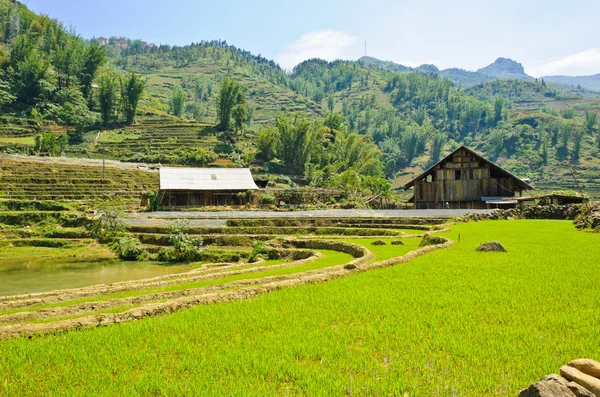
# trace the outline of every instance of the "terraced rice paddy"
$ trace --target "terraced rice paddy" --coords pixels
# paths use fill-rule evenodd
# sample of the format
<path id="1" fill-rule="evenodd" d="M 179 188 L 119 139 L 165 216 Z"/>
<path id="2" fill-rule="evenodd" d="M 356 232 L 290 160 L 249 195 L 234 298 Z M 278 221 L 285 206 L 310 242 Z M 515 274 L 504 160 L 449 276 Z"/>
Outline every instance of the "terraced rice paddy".
<path id="1" fill-rule="evenodd" d="M 0 159 L 0 198 L 15 200 L 47 200 L 65 202 L 79 202 L 91 205 L 96 202 L 117 201 L 128 207 L 139 207 L 142 195 L 151 190 L 156 190 L 158 186 L 158 174 L 141 170 L 127 169 L 122 169 L 110 166 L 106 166 L 104 173 L 101 166 L 66 164 L 52 163 L 26 159 Z"/>
<path id="2" fill-rule="evenodd" d="M 216 137 L 217 132 L 212 125 L 202 123 L 156 119 L 144 119 L 134 126 L 113 130 L 101 131 L 98 136 L 97 144 L 92 147 L 92 152 L 98 154 L 105 150 L 108 157 L 128 161 L 138 161 L 156 163 L 160 162 L 167 163 L 173 163 L 183 150 L 193 149 L 200 147 L 206 150 L 220 151 L 219 142 Z"/>
<path id="3" fill-rule="evenodd" d="M 393 260 L 418 249 L 419 236 L 432 227 L 427 225 L 410 225 L 404 220 L 355 220 L 352 225 L 331 219 L 305 220 L 288 219 L 284 220 L 231 220 L 226 227 L 191 228 L 189 233 L 202 235 L 210 247 L 247 253 L 241 258 L 246 257 L 256 241 L 265 241 L 281 259 L 264 259 L 251 263 L 247 262 L 212 264 L 190 264 L 190 270 L 183 272 L 179 267 L 173 268 L 172 273 L 147 279 L 117 282 L 110 284 L 55 291 L 0 297 L 0 338 L 100 326 L 138 319 L 200 304 L 243 299 L 289 286 L 326 281 L 358 271 L 390 265 L 403 259 Z M 154 252 L 162 246 L 168 244 L 168 229 L 164 227 L 152 227 L 149 233 L 141 227 L 130 227 L 149 252 Z M 387 250 L 372 244 L 379 236 L 394 236 L 383 240 L 391 247 Z M 18 259 L 18 248 L 8 247 L 4 253 Z M 373 236 L 345 241 L 341 238 L 346 235 Z M 328 235 L 332 240 L 315 239 L 310 236 Z M 391 246 L 392 241 L 398 241 L 401 236 L 405 244 Z M 432 248 L 428 247 L 416 252 L 423 253 Z M 42 249 L 32 248 L 32 252 Z M 53 263 L 59 259 L 52 257 Z M 294 235 L 302 238 L 289 238 Z M 345 227 L 336 227 L 339 223 Z"/>
<path id="4" fill-rule="evenodd" d="M 451 226 L 440 234 L 455 242 L 444 249 L 418 248 L 419 238 L 404 236 L 294 236 L 214 234 L 208 243 L 223 246 L 251 246 L 258 238 L 285 252 L 301 252 L 310 256 L 303 259 L 284 258 L 271 261 L 214 266 L 203 264 L 186 273 L 95 287 L 0 299 L 0 332 L 6 339 L 0 342 L 0 392 L 9 395 L 65 393 L 70 394 L 113 394 L 172 395 L 176 394 L 245 395 L 512 395 L 574 357 L 599 357 L 598 264 L 600 236 L 576 231 L 569 221 L 489 221 Z M 335 228 L 330 222 L 298 224 L 296 220 L 271 220 L 262 222 L 265 226 Z M 482 241 L 501 240 L 509 253 L 481 253 L 474 250 Z M 229 227 L 260 227 L 260 221 L 231 221 Z M 357 230 L 377 230 L 366 220 L 355 220 Z M 381 221 L 382 229 L 403 232 L 391 222 Z M 40 332 L 54 333 L 29 339 L 17 336 Z M 371 244 L 380 238 L 386 245 Z M 405 245 L 390 245 L 400 239 Z"/>

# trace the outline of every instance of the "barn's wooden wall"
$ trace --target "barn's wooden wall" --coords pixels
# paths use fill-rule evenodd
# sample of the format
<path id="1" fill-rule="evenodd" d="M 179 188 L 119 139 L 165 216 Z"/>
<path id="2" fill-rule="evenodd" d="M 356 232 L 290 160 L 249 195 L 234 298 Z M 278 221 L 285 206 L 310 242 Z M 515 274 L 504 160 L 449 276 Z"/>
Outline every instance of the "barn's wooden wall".
<path id="1" fill-rule="evenodd" d="M 485 203 L 479 204 L 482 197 L 513 197 L 519 189 L 513 178 L 505 177 L 499 178 L 493 177 L 489 164 L 476 158 L 465 151 L 459 151 L 450 159 L 437 165 L 432 171 L 430 176 L 415 182 L 414 188 L 416 208 L 436 208 L 438 203 L 463 202 L 461 208 L 477 208 L 481 206 L 485 209 Z M 451 203 L 451 207 L 459 207 Z M 461 174 L 457 180 L 457 173 Z"/>

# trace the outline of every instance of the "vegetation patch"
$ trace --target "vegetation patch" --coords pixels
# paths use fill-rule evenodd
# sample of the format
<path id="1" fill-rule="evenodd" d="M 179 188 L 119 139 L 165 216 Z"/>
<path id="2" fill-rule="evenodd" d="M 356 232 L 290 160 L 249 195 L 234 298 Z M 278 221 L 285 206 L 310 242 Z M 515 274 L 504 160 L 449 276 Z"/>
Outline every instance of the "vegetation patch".
<path id="1" fill-rule="evenodd" d="M 139 392 L 151 387 L 168 394 L 186 386 L 210 387 L 222 394 L 236 394 L 251 382 L 254 390 L 270 395 L 283 388 L 306 394 L 335 394 L 342 390 L 350 391 L 350 374 L 353 390 L 371 394 L 443 394 L 516 395 L 520 389 L 578 356 L 598 357 L 597 331 L 588 324 L 599 321 L 595 301 L 595 270 L 588 258 L 598 256 L 597 235 L 576 232 L 571 223 L 556 221 L 499 221 L 456 225 L 444 235 L 460 242 L 448 249 L 422 256 L 400 266 L 362 273 L 323 284 L 301 286 L 230 304 L 205 306 L 114 327 L 59 334 L 48 344 L 47 338 L 2 340 L 0 365 L 10 392 L 63 390 L 77 380 L 88 391 L 101 386 L 107 390 Z M 498 239 L 512 248 L 507 257 L 482 256 L 474 251 L 481 240 Z M 132 380 L 129 374 L 111 372 L 110 365 L 123 369 L 137 360 L 145 363 L 141 378 Z M 567 312 L 555 304 L 557 292 L 572 304 Z M 23 368 L 46 382 L 31 383 L 21 376 Z M 77 361 L 70 360 L 83 345 L 90 349 Z M 123 383 L 100 384 L 106 375 Z M 564 251 L 564 245 L 584 247 L 576 251 Z M 292 370 L 299 378 L 291 381 L 284 375 Z M 51 363 L 43 360 L 52 350 L 55 358 Z M 111 354 L 115 351 L 128 350 L 127 356 Z M 373 382 L 374 375 L 379 374 L 379 382 Z M 56 376 L 46 377 L 49 370 Z"/>

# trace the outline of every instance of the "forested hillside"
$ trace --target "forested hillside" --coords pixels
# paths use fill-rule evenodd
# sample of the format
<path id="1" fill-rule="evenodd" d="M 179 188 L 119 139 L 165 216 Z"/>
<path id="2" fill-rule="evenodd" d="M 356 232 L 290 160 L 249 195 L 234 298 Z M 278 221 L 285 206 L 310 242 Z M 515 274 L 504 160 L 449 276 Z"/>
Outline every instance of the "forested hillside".
<path id="1" fill-rule="evenodd" d="M 600 102 L 596 93 L 523 78 L 522 66 L 504 58 L 477 72 L 447 70 L 467 78 L 463 72 L 488 76 L 476 84 L 454 84 L 430 64 L 414 69 L 374 62 L 309 60 L 297 65 L 289 75 L 274 62 L 220 41 L 203 41 L 179 47 L 115 37 L 85 40 L 48 17 L 37 16 L 18 3 L 0 0 L 0 53 L 1 151 L 11 153 L 106 157 L 122 160 L 192 165 L 229 166 L 251 166 L 256 174 L 284 174 L 310 185 L 387 194 L 390 180 L 397 186 L 459 145 L 466 144 L 522 177 L 530 177 L 538 187 L 558 190 L 575 188 L 572 169 L 585 187 L 598 190 L 600 137 L 597 120 Z"/>

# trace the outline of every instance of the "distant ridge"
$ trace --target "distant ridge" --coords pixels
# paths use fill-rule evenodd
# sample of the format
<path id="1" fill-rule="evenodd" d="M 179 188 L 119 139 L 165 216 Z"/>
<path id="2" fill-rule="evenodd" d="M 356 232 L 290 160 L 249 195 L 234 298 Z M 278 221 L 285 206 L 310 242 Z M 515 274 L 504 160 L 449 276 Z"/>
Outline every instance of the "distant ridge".
<path id="1" fill-rule="evenodd" d="M 571 86 L 580 86 L 587 89 L 596 91 L 600 91 L 600 72 L 599 74 L 588 76 L 574 76 L 576 77 L 560 75 L 552 76 L 546 76 L 542 78 L 546 81 L 553 82 Z"/>
<path id="2" fill-rule="evenodd" d="M 434 65 L 422 65 L 416 68 L 413 68 L 390 61 L 383 61 L 373 57 L 364 56 L 357 60 L 365 66 L 371 66 L 403 73 L 418 72 L 429 74 L 434 74 L 451 80 L 456 84 L 460 86 L 471 86 L 476 84 L 483 83 L 498 79 L 514 79 L 528 81 L 535 80 L 525 72 L 523 65 L 511 59 L 500 57 L 490 64 L 475 71 L 470 71 L 458 68 L 452 68 L 440 70 Z M 600 92 L 600 73 L 592 76 L 545 76 L 541 78 L 546 81 L 569 86 L 580 87 L 586 89 Z"/>
<path id="3" fill-rule="evenodd" d="M 478 70 L 477 73 L 497 78 L 508 79 L 533 80 L 534 78 L 526 74 L 523 65 L 511 59 L 499 57 L 496 61 L 489 65 Z"/>
<path id="4" fill-rule="evenodd" d="M 493 63 L 476 71 L 472 71 L 456 68 L 451 68 L 443 70 L 439 70 L 435 65 L 427 64 L 414 68 L 388 61 L 383 61 L 376 58 L 364 56 L 357 60 L 365 66 L 371 66 L 398 72 L 418 72 L 438 75 L 449 79 L 458 85 L 467 86 L 486 82 L 497 79 L 506 79 L 533 80 L 534 78 L 526 74 L 522 65 L 516 61 L 506 58 L 499 58 Z"/>

